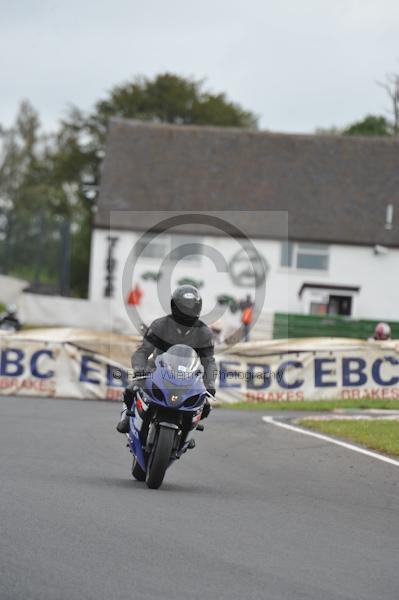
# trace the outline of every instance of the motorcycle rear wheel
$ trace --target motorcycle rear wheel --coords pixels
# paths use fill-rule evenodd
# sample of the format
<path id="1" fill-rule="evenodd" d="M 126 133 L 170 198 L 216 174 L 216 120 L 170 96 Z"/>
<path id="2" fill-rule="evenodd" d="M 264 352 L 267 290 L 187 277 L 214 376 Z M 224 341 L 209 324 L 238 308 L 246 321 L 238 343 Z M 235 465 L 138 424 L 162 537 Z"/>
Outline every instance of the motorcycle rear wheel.
<path id="1" fill-rule="evenodd" d="M 153 452 L 147 473 L 146 481 L 147 485 L 150 489 L 158 489 L 161 485 L 163 481 L 167 467 L 168 467 L 174 442 L 176 431 L 165 427 L 161 427 L 158 436 L 155 448 L 154 448 Z"/>

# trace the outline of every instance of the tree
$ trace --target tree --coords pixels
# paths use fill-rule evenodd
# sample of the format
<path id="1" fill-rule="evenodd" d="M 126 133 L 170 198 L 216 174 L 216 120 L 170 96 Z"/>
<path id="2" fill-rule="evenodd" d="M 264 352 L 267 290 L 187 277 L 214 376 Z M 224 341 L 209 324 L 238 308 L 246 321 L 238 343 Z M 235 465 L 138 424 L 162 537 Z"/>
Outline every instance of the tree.
<path id="1" fill-rule="evenodd" d="M 78 202 L 80 221 L 75 222 L 78 229 L 72 241 L 72 287 L 80 294 L 84 294 L 87 289 L 92 212 L 95 196 L 100 184 L 100 167 L 104 155 L 105 137 L 110 118 L 114 116 L 152 122 L 161 122 L 185 125 L 189 124 L 257 128 L 257 117 L 237 104 L 228 100 L 224 94 L 214 94 L 203 90 L 203 82 L 166 73 L 157 76 L 152 80 L 142 77 L 124 85 L 114 87 L 104 99 L 98 101 L 90 114 L 86 115 L 76 107 L 72 107 L 64 120 L 58 133 L 52 158 L 53 164 L 54 180 L 72 185 Z"/>
<path id="2" fill-rule="evenodd" d="M 368 115 L 363 119 L 348 126 L 343 132 L 344 135 L 361 136 L 388 136 L 392 135 L 392 126 L 384 116 Z"/>
<path id="3" fill-rule="evenodd" d="M 385 82 L 381 82 L 377 83 L 386 91 L 391 102 L 391 112 L 393 119 L 393 134 L 398 136 L 399 132 L 399 74 L 388 74 L 386 78 Z"/>
<path id="4" fill-rule="evenodd" d="M 87 290 L 87 276 L 89 261 L 91 210 L 88 206 L 80 186 L 81 173 L 86 164 L 79 155 L 77 142 L 70 137 L 66 138 L 61 132 L 55 136 L 46 136 L 41 133 L 38 114 L 28 101 L 23 101 L 20 107 L 14 124 L 10 129 L 1 129 L 0 189 L 0 266 L 3 271 L 28 279 L 37 287 L 44 284 L 55 291 L 62 289 L 64 293 L 68 292 L 70 247 L 72 241 L 72 286 L 75 294 L 84 295 Z M 74 272 L 81 274 L 83 270 L 87 271 L 77 281 Z"/>
<path id="5" fill-rule="evenodd" d="M 22 101 L 14 125 L 8 129 L 2 129 L 1 136 L 1 147 L 2 151 L 0 167 L 0 209 L 2 228 L 2 235 L 1 256 L 3 269 L 6 273 L 17 261 L 22 265 L 27 266 L 32 252 L 30 233 L 34 230 L 37 217 L 45 207 L 49 199 L 43 176 L 43 166 L 41 160 L 45 142 L 39 131 L 40 125 L 38 115 L 28 101 Z M 24 243 L 18 243 L 17 239 L 24 237 Z"/>
<path id="6" fill-rule="evenodd" d="M 208 125 L 253 128 L 257 128 L 257 117 L 252 113 L 243 109 L 239 105 L 228 100 L 224 94 L 214 94 L 203 90 L 203 81 L 185 78 L 169 73 L 165 73 L 157 76 L 152 80 L 142 77 L 136 78 L 131 82 L 124 85 L 114 87 L 106 98 L 97 102 L 94 111 L 90 116 L 87 122 L 87 129 L 103 137 L 110 117 L 117 116 L 124 118 L 139 119 L 144 121 L 161 122 L 176 124 Z"/>
<path id="7" fill-rule="evenodd" d="M 224 94 L 213 94 L 203 89 L 203 82 L 166 73 L 152 79 L 138 78 L 127 84 L 114 87 L 106 97 L 98 101 L 91 113 L 87 114 L 72 106 L 55 135 L 47 136 L 41 132 L 38 114 L 26 100 L 22 103 L 13 126 L 8 129 L 0 128 L 0 268 L 39 283 L 46 282 L 55 289 L 59 288 L 60 276 L 70 259 L 70 283 L 73 294 L 83 296 L 87 295 L 92 217 L 99 180 L 100 167 L 104 154 L 105 136 L 109 120 L 113 116 L 138 119 L 142 121 L 257 128 L 257 117 L 227 99 Z M 67 250 L 68 254 L 66 261 L 63 255 Z M 62 287 L 67 292 L 65 280 Z"/>

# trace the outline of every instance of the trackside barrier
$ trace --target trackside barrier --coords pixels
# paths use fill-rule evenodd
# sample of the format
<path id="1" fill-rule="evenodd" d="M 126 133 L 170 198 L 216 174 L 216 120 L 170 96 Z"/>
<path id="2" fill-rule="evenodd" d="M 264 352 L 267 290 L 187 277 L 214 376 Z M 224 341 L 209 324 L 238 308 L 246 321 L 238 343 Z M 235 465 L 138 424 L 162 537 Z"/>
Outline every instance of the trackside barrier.
<path id="1" fill-rule="evenodd" d="M 361 398 L 366 397 L 378 399 L 399 398 L 399 341 L 375 343 L 360 340 L 333 338 L 308 338 L 236 344 L 234 347 L 219 346 L 216 355 L 217 400 L 229 402 L 248 401 L 246 402 Z M 14 335 L 0 334 L 0 395 L 16 395 L 87 399 L 119 400 L 127 383 L 131 355 L 140 342 L 138 337 L 69 329 L 28 330 Z"/>
<path id="2" fill-rule="evenodd" d="M 274 314 L 272 338 L 276 339 L 283 338 L 328 337 L 332 337 L 336 338 L 345 337 L 366 340 L 373 335 L 374 329 L 378 322 L 385 321 L 385 319 L 374 320 L 356 319 L 335 315 L 313 315 L 278 313 Z M 399 322 L 388 320 L 391 329 L 392 335 L 395 339 L 399 339 Z"/>

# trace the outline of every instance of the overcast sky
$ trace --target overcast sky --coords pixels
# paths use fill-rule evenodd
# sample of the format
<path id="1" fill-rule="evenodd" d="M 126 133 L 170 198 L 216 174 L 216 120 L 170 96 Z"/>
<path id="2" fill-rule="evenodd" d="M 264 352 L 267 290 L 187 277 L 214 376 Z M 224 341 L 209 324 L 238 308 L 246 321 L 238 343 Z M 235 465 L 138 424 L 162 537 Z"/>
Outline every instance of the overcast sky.
<path id="1" fill-rule="evenodd" d="M 313 132 L 316 127 L 342 126 L 369 113 L 384 113 L 390 104 L 375 81 L 383 79 L 386 73 L 399 70 L 399 0 L 147 0 L 0 0 L 0 123 L 10 125 L 21 98 L 28 98 L 36 106 L 47 129 L 53 128 L 70 102 L 87 110 L 114 85 L 128 80 L 139 73 L 150 77 L 165 71 L 207 79 L 207 87 L 214 92 L 225 91 L 228 96 L 259 115 L 261 128 L 289 132 Z"/>

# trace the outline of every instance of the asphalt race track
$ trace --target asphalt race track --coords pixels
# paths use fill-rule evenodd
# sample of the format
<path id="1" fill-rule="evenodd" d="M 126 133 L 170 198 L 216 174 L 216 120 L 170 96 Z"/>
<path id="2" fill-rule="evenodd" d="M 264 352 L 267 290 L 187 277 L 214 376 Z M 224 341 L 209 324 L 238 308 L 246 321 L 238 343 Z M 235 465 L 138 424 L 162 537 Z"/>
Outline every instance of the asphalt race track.
<path id="1" fill-rule="evenodd" d="M 170 470 L 160 491 L 150 490 L 130 477 L 131 460 L 122 436 L 115 431 L 119 406 L 105 403 L 32 399 L 0 398 L 0 600 L 161 600 L 399 600 L 399 468 L 345 449 L 263 423 L 261 413 L 214 410 L 204 432 L 197 435 L 197 447 Z"/>

